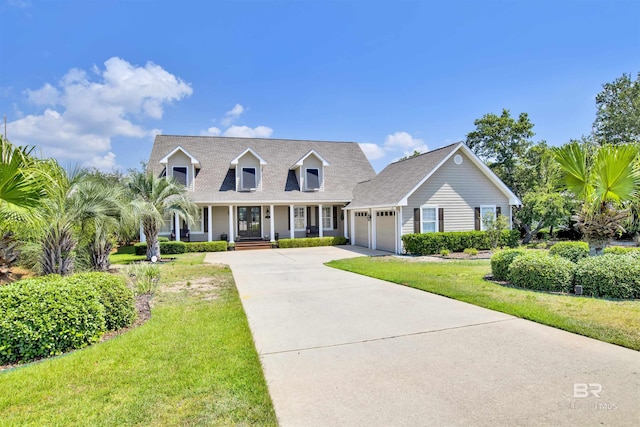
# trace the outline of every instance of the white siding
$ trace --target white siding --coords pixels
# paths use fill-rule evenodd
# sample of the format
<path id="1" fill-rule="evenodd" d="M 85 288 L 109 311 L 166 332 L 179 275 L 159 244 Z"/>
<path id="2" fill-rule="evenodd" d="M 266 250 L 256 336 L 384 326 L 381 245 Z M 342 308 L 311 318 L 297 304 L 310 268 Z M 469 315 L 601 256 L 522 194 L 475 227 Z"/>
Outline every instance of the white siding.
<path id="1" fill-rule="evenodd" d="M 471 161 L 460 149 L 457 153 L 463 157 L 463 162 L 460 166 L 454 163 L 453 156 L 434 173 L 428 180 L 409 197 L 407 206 L 402 208 L 402 234 L 414 233 L 413 215 L 414 208 L 418 208 L 422 205 L 437 205 L 444 210 L 444 230 L 439 231 L 470 231 L 475 229 L 475 215 L 474 208 L 483 205 L 495 205 L 501 208 L 501 215 L 509 216 L 509 200 Z"/>
<path id="2" fill-rule="evenodd" d="M 228 206 L 212 206 L 212 237 L 214 241 L 220 240 L 221 234 L 227 234 L 229 237 L 229 227 Z"/>

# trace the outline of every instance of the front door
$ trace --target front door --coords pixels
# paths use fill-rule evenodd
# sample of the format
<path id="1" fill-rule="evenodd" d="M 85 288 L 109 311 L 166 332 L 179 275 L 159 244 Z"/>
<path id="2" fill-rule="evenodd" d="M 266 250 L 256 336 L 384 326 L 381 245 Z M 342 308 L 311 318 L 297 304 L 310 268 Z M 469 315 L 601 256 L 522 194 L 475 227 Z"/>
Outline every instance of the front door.
<path id="1" fill-rule="evenodd" d="M 261 238 L 261 208 L 257 205 L 252 207 L 237 207 L 238 229 L 238 235 L 242 238 Z"/>

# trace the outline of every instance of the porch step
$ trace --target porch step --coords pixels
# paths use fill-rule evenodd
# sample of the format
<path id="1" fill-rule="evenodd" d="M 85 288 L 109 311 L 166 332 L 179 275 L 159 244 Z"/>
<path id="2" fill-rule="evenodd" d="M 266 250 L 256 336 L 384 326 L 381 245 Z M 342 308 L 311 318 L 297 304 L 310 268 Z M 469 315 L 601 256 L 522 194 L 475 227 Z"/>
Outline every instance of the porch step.
<path id="1" fill-rule="evenodd" d="M 235 251 L 244 250 L 248 250 L 267 249 L 271 249 L 271 243 L 268 241 L 260 240 L 258 241 L 242 241 L 236 242 L 235 247 Z"/>

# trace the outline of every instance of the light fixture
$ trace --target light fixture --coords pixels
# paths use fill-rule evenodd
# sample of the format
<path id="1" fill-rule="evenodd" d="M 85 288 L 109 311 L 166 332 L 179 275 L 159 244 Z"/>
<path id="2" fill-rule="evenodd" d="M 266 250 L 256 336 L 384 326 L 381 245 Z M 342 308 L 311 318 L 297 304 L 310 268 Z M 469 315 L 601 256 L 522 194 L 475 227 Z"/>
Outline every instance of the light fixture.
<path id="1" fill-rule="evenodd" d="M 270 219 L 270 211 L 268 207 L 266 210 L 265 218 L 267 219 Z"/>

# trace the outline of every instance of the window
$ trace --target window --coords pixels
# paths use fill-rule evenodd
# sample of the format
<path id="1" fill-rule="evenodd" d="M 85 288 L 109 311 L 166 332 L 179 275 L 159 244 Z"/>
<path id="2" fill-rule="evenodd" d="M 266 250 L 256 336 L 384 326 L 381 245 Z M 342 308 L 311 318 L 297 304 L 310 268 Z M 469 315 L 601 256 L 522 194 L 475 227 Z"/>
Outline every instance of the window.
<path id="1" fill-rule="evenodd" d="M 319 173 L 319 169 L 315 168 L 315 169 L 308 168 L 310 169 L 306 169 L 305 185 L 307 190 L 316 190 L 320 188 Z"/>
<path id="2" fill-rule="evenodd" d="M 173 173 L 172 175 L 175 180 L 181 184 L 185 186 L 187 186 L 187 168 L 185 167 L 173 167 Z"/>
<path id="3" fill-rule="evenodd" d="M 422 206 L 420 211 L 421 215 L 420 214 L 421 228 L 420 226 L 421 233 L 438 232 L 437 213 L 437 206 Z"/>
<path id="4" fill-rule="evenodd" d="M 203 209 L 207 209 L 202 207 L 199 211 L 199 215 L 196 217 L 194 217 L 194 223 L 191 225 L 190 230 L 191 233 L 202 233 L 204 228 L 203 219 L 204 221 L 204 214 Z"/>
<path id="5" fill-rule="evenodd" d="M 333 207 L 331 206 L 326 206 L 328 207 L 323 206 L 322 211 L 322 225 L 323 229 L 333 229 Z"/>
<path id="6" fill-rule="evenodd" d="M 160 233 L 165 234 L 170 234 L 173 229 L 173 217 L 172 215 L 168 215 L 163 218 L 163 222 L 160 229 Z"/>
<path id="7" fill-rule="evenodd" d="M 241 186 L 243 190 L 248 190 L 256 188 L 256 168 L 242 168 Z"/>
<path id="8" fill-rule="evenodd" d="M 480 208 L 481 228 L 479 229 L 484 230 L 486 229 L 485 224 L 485 218 L 490 218 L 493 220 L 497 219 L 496 218 L 496 206 L 494 205 L 482 205 Z"/>
<path id="9" fill-rule="evenodd" d="M 294 229 L 297 230 L 305 230 L 306 228 L 306 207 L 294 207 Z"/>

